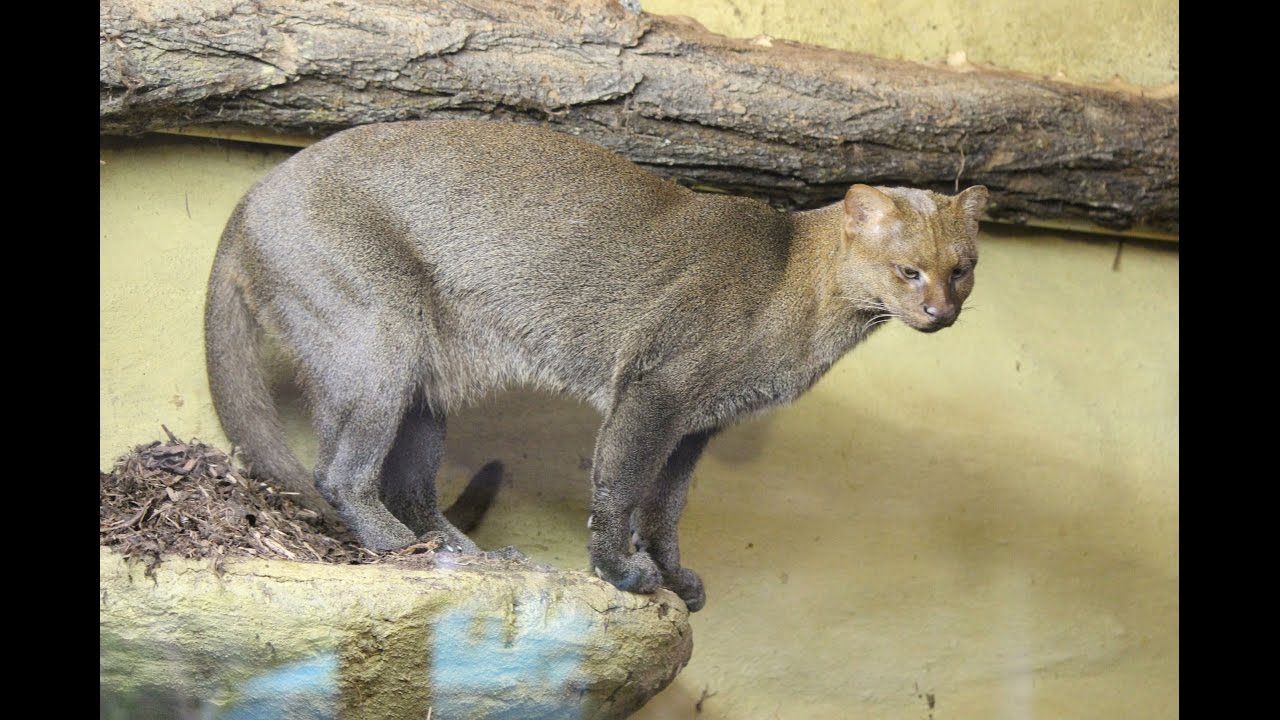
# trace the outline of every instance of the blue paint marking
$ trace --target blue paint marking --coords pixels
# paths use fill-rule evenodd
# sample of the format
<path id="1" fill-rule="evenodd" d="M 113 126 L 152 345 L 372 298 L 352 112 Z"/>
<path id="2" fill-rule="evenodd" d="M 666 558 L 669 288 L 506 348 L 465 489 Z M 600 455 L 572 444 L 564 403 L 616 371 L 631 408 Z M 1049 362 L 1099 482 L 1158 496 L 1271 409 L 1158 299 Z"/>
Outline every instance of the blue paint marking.
<path id="1" fill-rule="evenodd" d="M 218 720 L 333 720 L 337 714 L 337 660 L 335 652 L 328 652 L 307 660 L 281 666 L 247 681 L 241 689 L 238 700 L 218 715 Z"/>
<path id="2" fill-rule="evenodd" d="M 434 693 L 433 714 L 438 718 L 468 717 L 489 697 L 504 709 L 490 711 L 485 720 L 578 720 L 582 715 L 580 688 L 585 680 L 577 675 L 582 662 L 581 648 L 588 646 L 593 627 L 590 618 L 568 612 L 550 619 L 544 605 L 529 603 L 521 606 L 511 629 L 500 618 L 476 617 L 472 608 L 456 608 L 442 615 L 432 629 L 430 682 Z M 217 720 L 336 720 L 338 704 L 338 661 L 333 651 L 302 661 L 278 667 L 244 682 L 236 700 L 216 715 Z M 522 690 L 538 687 L 542 699 L 528 697 Z"/>
<path id="3" fill-rule="evenodd" d="M 571 649 L 582 646 L 572 639 L 591 636 L 591 621 L 584 616 L 566 613 L 557 618 L 543 618 L 543 607 L 530 603 L 521 607 L 513 630 L 508 631 L 500 619 L 491 617 L 478 619 L 465 608 L 456 609 L 440 617 L 433 634 L 431 683 L 435 691 L 434 710 L 441 717 L 466 717 L 478 698 L 503 698 L 507 710 L 489 714 L 486 720 L 571 720 L 581 717 L 580 697 L 572 682 L 582 661 L 581 654 Z M 552 703 L 532 699 L 520 700 L 521 688 L 560 688 L 559 701 Z"/>

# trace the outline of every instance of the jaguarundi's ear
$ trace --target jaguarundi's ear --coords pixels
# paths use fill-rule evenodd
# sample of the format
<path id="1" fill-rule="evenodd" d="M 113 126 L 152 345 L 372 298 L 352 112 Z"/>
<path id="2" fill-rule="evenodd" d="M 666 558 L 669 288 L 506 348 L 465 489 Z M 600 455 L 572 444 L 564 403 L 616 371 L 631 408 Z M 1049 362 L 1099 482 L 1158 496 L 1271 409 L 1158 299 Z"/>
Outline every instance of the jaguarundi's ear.
<path id="1" fill-rule="evenodd" d="M 974 221 L 978 219 L 987 206 L 989 195 L 987 188 L 981 185 L 976 185 L 968 188 L 955 197 L 956 204 Z"/>
<path id="2" fill-rule="evenodd" d="M 976 235 L 979 230 L 979 219 L 986 207 L 989 197 L 987 187 L 980 185 L 976 185 L 968 188 L 955 196 L 954 201 L 961 217 L 971 233 Z"/>
<path id="3" fill-rule="evenodd" d="M 889 196 L 873 187 L 863 184 L 855 184 L 847 191 L 843 204 L 845 215 L 844 231 L 847 237 L 872 235 L 879 236 L 882 230 L 887 229 L 887 222 L 896 215 L 896 209 L 892 200 Z"/>

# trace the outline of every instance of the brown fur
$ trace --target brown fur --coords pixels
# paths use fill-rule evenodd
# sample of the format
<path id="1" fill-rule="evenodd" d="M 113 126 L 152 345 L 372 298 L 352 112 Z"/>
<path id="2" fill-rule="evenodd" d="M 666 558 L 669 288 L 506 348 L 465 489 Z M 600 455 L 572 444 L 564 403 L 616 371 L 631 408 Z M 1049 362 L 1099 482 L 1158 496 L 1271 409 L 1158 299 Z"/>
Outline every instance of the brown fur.
<path id="1" fill-rule="evenodd" d="M 258 327 L 273 333 L 298 363 L 322 444 L 314 482 L 362 542 L 381 549 L 407 545 L 426 532 L 444 532 L 459 549 L 477 549 L 437 509 L 434 480 L 450 408 L 515 382 L 567 392 L 594 405 L 603 415 L 592 471 L 591 561 L 598 574 L 626 591 L 651 592 L 664 583 L 696 610 L 705 602 L 701 580 L 680 564 L 676 528 L 694 464 L 712 434 L 747 413 L 789 402 L 810 387 L 835 361 L 890 317 L 929 333 L 953 323 L 973 285 L 977 222 L 987 200 L 985 188 L 974 186 L 954 197 L 904 188 L 851 187 L 842 204 L 791 214 L 746 198 L 694 193 L 587 142 L 548 130 L 495 122 L 408 122 L 357 127 L 313 145 L 271 171 L 238 205 L 224 233 L 211 275 L 206 327 L 211 390 L 225 430 L 261 468 L 305 486 L 307 477 L 284 444 L 252 341 Z"/>

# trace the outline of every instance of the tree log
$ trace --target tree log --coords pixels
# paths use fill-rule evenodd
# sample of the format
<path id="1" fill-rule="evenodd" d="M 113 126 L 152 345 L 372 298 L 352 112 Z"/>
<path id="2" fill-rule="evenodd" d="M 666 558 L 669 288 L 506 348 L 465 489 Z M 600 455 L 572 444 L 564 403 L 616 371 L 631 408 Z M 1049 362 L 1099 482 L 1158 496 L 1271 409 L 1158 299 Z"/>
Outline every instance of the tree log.
<path id="1" fill-rule="evenodd" d="M 591 139 L 651 169 L 689 183 L 759 197 L 784 207 L 811 207 L 834 201 L 854 182 L 927 188 L 948 192 L 978 182 L 992 190 L 991 219 L 1083 221 L 1115 229 L 1136 227 L 1178 232 L 1179 141 L 1178 100 L 1148 98 L 988 69 L 939 67 L 762 38 L 741 41 L 710 33 L 690 20 L 632 12 L 613 0 L 345 0 L 321 3 L 298 0 L 100 0 L 100 131 L 118 135 L 212 125 L 247 126 L 319 136 L 356 124 L 420 118 L 495 116 L 545 124 Z"/>

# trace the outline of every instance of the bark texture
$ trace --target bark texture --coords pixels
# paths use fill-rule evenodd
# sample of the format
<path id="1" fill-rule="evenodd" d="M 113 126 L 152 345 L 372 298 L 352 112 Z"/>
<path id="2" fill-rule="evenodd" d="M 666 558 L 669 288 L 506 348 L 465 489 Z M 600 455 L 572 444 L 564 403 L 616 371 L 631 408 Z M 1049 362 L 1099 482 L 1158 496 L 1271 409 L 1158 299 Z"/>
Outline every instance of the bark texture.
<path id="1" fill-rule="evenodd" d="M 744 41 L 716 35 L 685 19 L 631 12 L 613 0 L 335 0 L 100 0 L 100 128 L 103 133 L 127 134 L 200 125 L 250 126 L 320 136 L 357 124 L 419 118 L 496 116 L 514 121 L 544 123 L 588 138 L 658 172 L 692 183 L 768 199 L 781 207 L 812 207 L 838 199 L 852 182 L 945 190 L 981 182 L 992 191 L 990 218 L 1015 222 L 1031 219 L 1086 221 L 1117 229 L 1138 227 L 1178 232 L 1179 128 L 1178 99 L 1153 99 L 985 69 L 938 67 L 760 38 Z"/>

